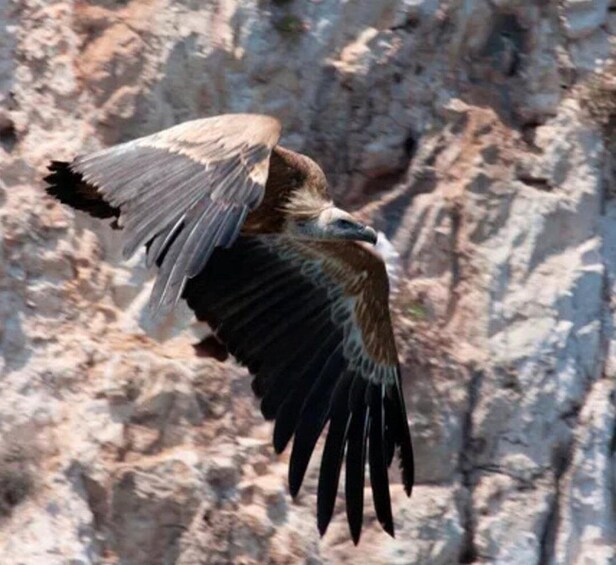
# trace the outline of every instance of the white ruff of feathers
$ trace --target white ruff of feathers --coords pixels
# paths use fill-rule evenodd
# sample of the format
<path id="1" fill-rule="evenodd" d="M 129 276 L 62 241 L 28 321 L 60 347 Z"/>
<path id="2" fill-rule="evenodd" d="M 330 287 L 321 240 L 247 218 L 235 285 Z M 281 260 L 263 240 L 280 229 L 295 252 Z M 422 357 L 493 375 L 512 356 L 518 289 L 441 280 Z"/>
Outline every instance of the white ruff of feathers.
<path id="1" fill-rule="evenodd" d="M 381 255 L 385 264 L 390 286 L 390 297 L 396 293 L 400 285 L 402 274 L 402 268 L 401 259 L 393 244 L 389 241 L 383 232 L 379 231 L 377 242 L 375 246 L 376 251 Z"/>

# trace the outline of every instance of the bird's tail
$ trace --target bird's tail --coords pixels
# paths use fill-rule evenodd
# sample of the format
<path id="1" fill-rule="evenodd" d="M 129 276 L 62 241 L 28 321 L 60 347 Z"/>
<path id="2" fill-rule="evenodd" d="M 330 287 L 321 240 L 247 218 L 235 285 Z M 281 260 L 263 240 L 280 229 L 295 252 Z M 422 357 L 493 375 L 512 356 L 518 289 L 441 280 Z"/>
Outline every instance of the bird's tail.
<path id="1" fill-rule="evenodd" d="M 46 192 L 61 202 L 75 209 L 85 212 L 94 217 L 104 219 L 119 216 L 119 209 L 112 206 L 105 202 L 96 187 L 86 182 L 80 173 L 74 172 L 71 168 L 69 163 L 60 161 L 51 161 L 48 167 L 50 174 L 43 179 L 47 183 Z"/>

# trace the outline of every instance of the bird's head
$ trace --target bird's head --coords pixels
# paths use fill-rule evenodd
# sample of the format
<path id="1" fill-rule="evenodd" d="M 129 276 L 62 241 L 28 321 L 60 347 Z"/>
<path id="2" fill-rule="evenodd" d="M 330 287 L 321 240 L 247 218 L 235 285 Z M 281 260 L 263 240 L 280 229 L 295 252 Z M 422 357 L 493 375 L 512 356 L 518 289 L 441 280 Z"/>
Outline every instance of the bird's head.
<path id="1" fill-rule="evenodd" d="M 377 234 L 374 229 L 361 222 L 350 214 L 334 206 L 330 206 L 323 209 L 315 216 L 306 218 L 306 217 L 289 222 L 287 226 L 288 231 L 299 237 L 304 237 L 312 239 L 347 240 L 363 241 L 374 245 L 377 241 Z"/>

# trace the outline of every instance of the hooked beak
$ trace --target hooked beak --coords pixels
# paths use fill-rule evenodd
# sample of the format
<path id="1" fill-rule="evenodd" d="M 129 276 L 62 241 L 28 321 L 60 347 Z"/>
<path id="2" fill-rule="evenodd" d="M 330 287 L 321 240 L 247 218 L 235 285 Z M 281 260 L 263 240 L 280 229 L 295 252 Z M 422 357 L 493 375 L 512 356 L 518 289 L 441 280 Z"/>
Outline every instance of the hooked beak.
<path id="1" fill-rule="evenodd" d="M 359 235 L 358 239 L 369 243 L 373 245 L 376 245 L 378 237 L 377 232 L 372 228 L 368 226 L 364 226 Z"/>

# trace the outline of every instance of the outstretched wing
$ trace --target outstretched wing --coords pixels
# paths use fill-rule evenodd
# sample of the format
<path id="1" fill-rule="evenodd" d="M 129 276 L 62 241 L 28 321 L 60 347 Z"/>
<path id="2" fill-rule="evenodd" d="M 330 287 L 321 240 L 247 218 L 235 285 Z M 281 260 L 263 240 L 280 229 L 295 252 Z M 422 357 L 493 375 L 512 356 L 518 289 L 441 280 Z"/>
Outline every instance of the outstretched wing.
<path id="1" fill-rule="evenodd" d="M 413 483 L 413 455 L 400 379 L 400 373 L 388 307 L 388 279 L 382 260 L 362 245 L 351 241 L 300 241 L 279 234 L 253 237 L 240 237 L 230 249 L 218 249 L 204 270 L 186 284 L 184 297 L 199 319 L 207 321 L 236 358 L 254 374 L 253 389 L 261 399 L 261 409 L 265 418 L 275 420 L 274 445 L 277 452 L 282 452 L 294 435 L 289 471 L 289 486 L 293 497 L 298 493 L 316 442 L 328 421 L 329 427 L 321 462 L 317 498 L 319 531 L 324 533 L 332 517 L 342 464 L 346 456 L 346 510 L 353 541 L 358 542 L 362 526 L 365 463 L 368 459 L 376 515 L 386 531 L 394 535 L 387 470 L 397 447 L 406 492 L 410 495 Z"/>
<path id="2" fill-rule="evenodd" d="M 248 213 L 260 204 L 268 174 L 270 153 L 280 137 L 280 123 L 269 116 L 234 114 L 187 122 L 155 134 L 76 158 L 71 164 L 51 163 L 48 192 L 62 201 L 99 217 L 119 215 L 118 223 L 124 230 L 123 256 L 130 257 L 140 245 L 148 243 L 147 261 L 150 266 L 163 257 L 150 302 L 154 311 L 167 311 L 180 297 L 186 279 L 200 272 L 216 246 L 230 246 L 237 236 Z"/>

